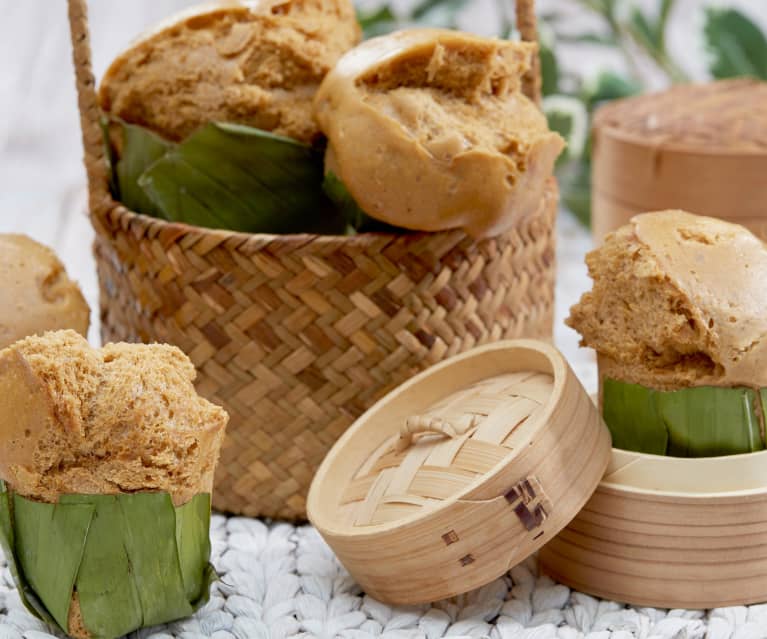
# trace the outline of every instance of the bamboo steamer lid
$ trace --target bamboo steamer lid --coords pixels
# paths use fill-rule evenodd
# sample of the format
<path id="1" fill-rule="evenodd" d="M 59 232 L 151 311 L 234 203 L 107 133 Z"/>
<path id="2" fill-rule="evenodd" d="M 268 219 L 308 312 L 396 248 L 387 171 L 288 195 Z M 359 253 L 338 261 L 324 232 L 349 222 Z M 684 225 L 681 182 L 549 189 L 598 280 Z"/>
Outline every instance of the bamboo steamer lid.
<path id="1" fill-rule="evenodd" d="M 679 85 L 664 92 L 616 101 L 600 109 L 595 116 L 593 134 L 593 182 L 592 228 L 595 241 L 600 242 L 605 234 L 627 223 L 634 214 L 653 210 L 680 209 L 745 225 L 767 240 L 767 90 L 767 83 L 749 79 L 738 79 L 699 85 Z"/>
<path id="2" fill-rule="evenodd" d="M 553 346 L 532 339 L 493 343 L 452 358 L 421 373 L 385 397 L 359 419 L 332 448 L 315 477 L 308 498 L 308 516 L 351 574 L 371 597 L 394 604 L 414 604 L 443 599 L 487 584 L 540 548 L 574 518 L 598 485 L 610 457 L 610 435 L 596 408 L 560 353 Z"/>

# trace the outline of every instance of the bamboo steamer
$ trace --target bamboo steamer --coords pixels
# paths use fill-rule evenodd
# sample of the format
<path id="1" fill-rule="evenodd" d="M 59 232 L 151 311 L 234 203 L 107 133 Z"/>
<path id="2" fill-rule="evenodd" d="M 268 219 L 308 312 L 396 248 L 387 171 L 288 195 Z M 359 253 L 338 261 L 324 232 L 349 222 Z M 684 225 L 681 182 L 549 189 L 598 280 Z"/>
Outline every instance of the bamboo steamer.
<path id="1" fill-rule="evenodd" d="M 560 353 L 551 345 L 533 340 L 504 341 L 473 350 L 436 365 L 402 385 L 364 414 L 333 447 L 318 471 L 308 497 L 309 518 L 368 595 L 392 604 L 414 604 L 446 598 L 489 583 L 548 542 L 575 516 L 594 491 L 607 465 L 610 453 L 610 436 L 595 407 Z"/>
<path id="2" fill-rule="evenodd" d="M 632 216 L 641 212 L 668 209 L 681 209 L 742 224 L 767 240 L 767 83 L 745 78 L 700 85 L 680 85 L 664 92 L 616 101 L 600 109 L 595 117 L 593 133 L 592 228 L 595 241 L 599 243 L 605 234 L 627 223 Z"/>
<path id="3" fill-rule="evenodd" d="M 598 596 L 637 605 L 670 608 L 709 608 L 767 602 L 767 451 L 724 457 L 687 459 L 641 454 L 614 449 L 609 467 L 594 495 L 566 529 L 541 551 L 540 560 L 543 570 L 557 580 L 575 589 Z"/>

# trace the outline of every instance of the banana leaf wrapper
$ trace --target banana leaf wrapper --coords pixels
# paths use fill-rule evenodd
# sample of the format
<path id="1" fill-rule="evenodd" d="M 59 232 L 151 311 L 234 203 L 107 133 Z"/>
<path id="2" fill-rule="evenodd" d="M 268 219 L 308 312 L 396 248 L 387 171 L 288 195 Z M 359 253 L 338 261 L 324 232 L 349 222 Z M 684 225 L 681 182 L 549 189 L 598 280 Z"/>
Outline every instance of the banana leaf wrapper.
<path id="1" fill-rule="evenodd" d="M 244 125 L 212 122 L 200 128 L 180 143 L 167 142 L 145 128 L 111 119 L 104 128 L 117 127 L 122 136 L 121 155 L 117 158 L 106 134 L 105 138 L 112 171 L 111 180 L 113 195 L 131 210 L 162 219 L 209 228 L 254 233 L 290 234 L 295 233 L 344 234 L 346 227 L 344 217 L 323 192 L 323 149 Z"/>
<path id="2" fill-rule="evenodd" d="M 669 391 L 662 391 L 606 378 L 603 382 L 603 417 L 612 435 L 614 447 L 630 451 L 679 457 L 709 457 L 754 452 L 765 448 L 763 419 L 766 402 L 765 392 L 743 387 L 728 388 L 705 386 Z"/>
<path id="3" fill-rule="evenodd" d="M 210 585 L 217 577 L 209 561 L 210 494 L 200 494 L 182 506 L 175 508 L 168 493 L 141 493 L 110 495 L 62 495 L 57 505 L 28 500 L 8 489 L 4 482 L 0 482 L 0 541 L 23 603 L 32 614 L 65 633 L 101 639 L 114 639 L 134 630 L 189 616 L 208 601 Z M 79 631 L 70 624 L 73 597 L 78 601 L 81 624 Z"/>

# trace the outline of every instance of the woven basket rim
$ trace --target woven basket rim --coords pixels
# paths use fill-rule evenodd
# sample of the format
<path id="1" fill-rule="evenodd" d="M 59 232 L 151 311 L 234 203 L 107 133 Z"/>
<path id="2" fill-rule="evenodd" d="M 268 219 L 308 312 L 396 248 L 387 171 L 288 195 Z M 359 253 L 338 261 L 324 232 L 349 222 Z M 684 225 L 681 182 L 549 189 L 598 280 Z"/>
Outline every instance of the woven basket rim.
<path id="1" fill-rule="evenodd" d="M 370 244 L 403 239 L 416 242 L 426 238 L 447 237 L 459 235 L 463 238 L 466 234 L 462 229 L 455 228 L 432 232 L 406 230 L 402 233 L 388 232 L 366 232 L 353 235 L 342 235 L 303 233 L 287 234 L 253 233 L 209 228 L 178 222 L 174 222 L 133 211 L 118 201 L 108 194 L 110 216 L 115 218 L 118 226 L 128 228 L 136 224 L 144 228 L 149 235 L 169 234 L 176 237 L 195 235 L 201 238 L 215 239 L 222 242 L 295 245 L 300 246 L 311 243 L 326 246 L 362 246 Z M 544 190 L 544 199 L 551 196 L 557 189 L 556 178 L 552 176 L 547 179 Z"/>
<path id="2" fill-rule="evenodd" d="M 117 218 L 119 225 L 125 227 L 137 224 L 143 227 L 152 235 L 168 233 L 187 236 L 194 235 L 219 240 L 223 242 L 258 243 L 304 245 L 308 243 L 320 244 L 329 246 L 338 245 L 348 246 L 353 245 L 363 245 L 388 240 L 406 238 L 417 241 L 427 237 L 447 236 L 455 234 L 465 235 L 460 229 L 450 229 L 436 232 L 408 231 L 403 233 L 375 232 L 358 233 L 354 235 L 344 235 L 301 233 L 287 234 L 253 233 L 204 227 L 157 218 L 130 210 L 119 202 L 111 198 L 113 204 L 112 215 Z"/>

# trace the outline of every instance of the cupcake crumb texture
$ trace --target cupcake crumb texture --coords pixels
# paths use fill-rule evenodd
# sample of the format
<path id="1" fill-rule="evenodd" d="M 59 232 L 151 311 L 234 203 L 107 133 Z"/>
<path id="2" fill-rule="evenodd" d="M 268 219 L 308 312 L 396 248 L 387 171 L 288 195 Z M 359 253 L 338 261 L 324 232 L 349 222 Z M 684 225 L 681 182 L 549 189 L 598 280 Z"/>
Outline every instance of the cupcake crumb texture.
<path id="1" fill-rule="evenodd" d="M 70 330 L 29 337 L 0 352 L 0 414 L 14 417 L 0 422 L 0 476 L 23 496 L 54 503 L 62 493 L 107 494 L 140 491 L 168 491 L 178 506 L 199 493 L 212 491 L 213 475 L 228 418 L 226 411 L 198 396 L 192 383 L 197 373 L 189 359 L 178 348 L 166 345 L 108 344 L 100 349 L 92 348 L 80 334 Z"/>
<path id="2" fill-rule="evenodd" d="M 0 350 L 24 337 L 57 329 L 72 329 L 86 336 L 89 326 L 90 310 L 77 284 L 68 277 L 63 265 L 52 250 L 24 235 L 0 234 Z"/>
<path id="3" fill-rule="evenodd" d="M 606 237 L 602 246 L 588 254 L 586 260 L 593 286 L 572 309 L 566 323 L 582 335 L 581 344 L 597 349 L 601 375 L 663 389 L 709 384 L 721 386 L 738 385 L 767 387 L 767 298 L 764 294 L 764 283 L 767 279 L 767 250 L 761 240 L 739 225 L 680 211 L 664 211 L 636 216 L 625 226 Z"/>
<path id="4" fill-rule="evenodd" d="M 312 114 L 312 99 L 320 82 L 342 53 L 359 42 L 360 30 L 351 0 L 260 0 L 256 1 L 204 4 L 171 18 L 158 28 L 131 46 L 112 63 L 100 85 L 100 105 L 105 112 L 129 123 L 143 126 L 172 141 L 180 141 L 196 129 L 213 120 L 247 125 L 308 142 L 317 139 L 319 131 Z"/>

